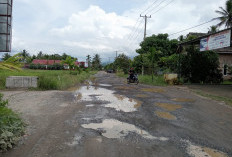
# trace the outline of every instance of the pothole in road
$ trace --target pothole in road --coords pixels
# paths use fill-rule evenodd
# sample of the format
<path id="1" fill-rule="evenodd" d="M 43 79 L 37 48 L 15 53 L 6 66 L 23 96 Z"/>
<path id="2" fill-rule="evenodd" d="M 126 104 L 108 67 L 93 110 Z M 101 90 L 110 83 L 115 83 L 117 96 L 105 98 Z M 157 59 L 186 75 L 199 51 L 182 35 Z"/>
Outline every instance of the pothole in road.
<path id="1" fill-rule="evenodd" d="M 169 139 L 165 137 L 157 137 L 153 136 L 146 131 L 139 128 L 131 124 L 118 121 L 119 120 L 111 119 L 106 119 L 101 123 L 97 123 L 83 124 L 82 127 L 88 129 L 93 129 L 98 131 L 100 130 L 102 135 L 108 138 L 113 139 L 122 138 L 126 136 L 131 132 L 133 132 L 142 136 L 143 138 L 153 140 L 167 141 Z"/>
<path id="2" fill-rule="evenodd" d="M 141 98 L 148 98 L 150 96 L 142 94 L 137 94 L 136 97 Z"/>
<path id="3" fill-rule="evenodd" d="M 178 109 L 181 109 L 183 107 L 180 105 L 175 104 L 163 103 L 156 103 L 157 106 L 169 111 L 174 111 Z"/>
<path id="4" fill-rule="evenodd" d="M 187 142 L 188 145 L 187 150 L 188 154 L 189 154 L 194 157 L 228 157 L 227 154 L 224 153 L 220 151 L 213 149 L 205 147 L 201 147 L 201 146 L 194 145 L 189 141 L 184 141 Z"/>
<path id="5" fill-rule="evenodd" d="M 82 138 L 81 136 L 76 134 L 71 142 L 66 142 L 65 144 L 71 147 L 73 147 L 79 144 L 80 144 L 80 142 Z"/>
<path id="6" fill-rule="evenodd" d="M 144 88 L 142 89 L 141 90 L 141 91 L 146 92 L 159 93 L 163 93 L 166 91 L 164 89 L 158 88 Z"/>
<path id="7" fill-rule="evenodd" d="M 114 88 L 116 89 L 123 90 L 127 90 L 134 89 L 134 87 L 121 86 L 117 87 Z"/>
<path id="8" fill-rule="evenodd" d="M 79 101 L 90 101 L 92 102 L 97 101 L 101 101 L 105 103 L 102 106 L 115 109 L 118 111 L 129 112 L 133 112 L 137 111 L 137 107 L 138 109 L 141 105 L 143 103 L 134 99 L 128 98 L 124 96 L 120 95 L 114 94 L 115 91 L 109 90 L 104 88 L 100 88 L 96 89 L 92 86 L 88 86 L 90 87 L 83 87 L 76 91 L 76 97 L 78 100 Z"/>
<path id="9" fill-rule="evenodd" d="M 155 113 L 158 117 L 170 120 L 176 120 L 177 118 L 175 116 L 168 112 L 164 112 L 156 111 Z"/>
<path id="10" fill-rule="evenodd" d="M 182 102 L 194 102 L 196 100 L 185 98 L 175 98 L 170 100 L 173 100 L 171 101 Z"/>
<path id="11" fill-rule="evenodd" d="M 107 87 L 111 87 L 113 85 L 107 84 L 99 84 L 99 86 Z"/>

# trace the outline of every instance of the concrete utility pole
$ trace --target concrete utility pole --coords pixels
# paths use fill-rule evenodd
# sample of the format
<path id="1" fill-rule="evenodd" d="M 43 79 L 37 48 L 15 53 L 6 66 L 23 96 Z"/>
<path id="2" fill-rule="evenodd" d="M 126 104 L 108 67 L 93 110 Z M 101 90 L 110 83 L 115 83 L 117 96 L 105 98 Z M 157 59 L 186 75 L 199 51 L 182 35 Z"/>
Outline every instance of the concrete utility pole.
<path id="1" fill-rule="evenodd" d="M 140 15 L 140 17 L 144 17 L 145 18 L 145 22 L 144 35 L 144 41 L 146 37 L 147 21 L 147 18 L 151 18 L 151 14 L 150 16 L 145 15 L 145 16 Z M 144 65 L 142 65 L 142 75 L 144 75 Z M 142 63 L 143 61 L 143 55 L 142 57 Z"/>
<path id="2" fill-rule="evenodd" d="M 118 51 L 114 51 L 116 52 L 116 60 L 118 56 Z"/>
<path id="3" fill-rule="evenodd" d="M 147 22 L 147 18 L 151 18 L 151 14 L 150 16 L 145 15 L 145 16 L 140 15 L 140 17 L 144 17 L 145 18 L 145 22 L 144 35 L 144 40 L 146 38 L 146 34 Z"/>

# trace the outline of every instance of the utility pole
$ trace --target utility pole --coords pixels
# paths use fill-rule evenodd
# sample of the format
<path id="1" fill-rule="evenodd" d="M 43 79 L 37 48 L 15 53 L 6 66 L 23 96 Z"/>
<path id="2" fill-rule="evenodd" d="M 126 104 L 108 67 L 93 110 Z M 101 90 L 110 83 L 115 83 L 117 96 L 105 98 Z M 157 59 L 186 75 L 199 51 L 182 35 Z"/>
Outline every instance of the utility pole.
<path id="1" fill-rule="evenodd" d="M 144 17 L 145 18 L 145 22 L 144 35 L 144 40 L 146 38 L 146 34 L 147 24 L 147 18 L 151 18 L 151 14 L 150 16 L 145 15 L 145 16 L 140 15 L 140 17 Z"/>
<path id="2" fill-rule="evenodd" d="M 118 51 L 114 51 L 116 52 L 116 60 L 118 56 Z"/>
<path id="3" fill-rule="evenodd" d="M 150 16 L 145 15 L 145 16 L 140 15 L 140 17 L 144 17 L 145 18 L 145 22 L 144 35 L 144 41 L 146 37 L 147 21 L 147 18 L 151 18 L 151 14 Z M 143 63 L 142 64 L 142 77 L 144 74 L 144 67 Z M 143 62 L 143 56 L 142 57 L 142 62 Z"/>

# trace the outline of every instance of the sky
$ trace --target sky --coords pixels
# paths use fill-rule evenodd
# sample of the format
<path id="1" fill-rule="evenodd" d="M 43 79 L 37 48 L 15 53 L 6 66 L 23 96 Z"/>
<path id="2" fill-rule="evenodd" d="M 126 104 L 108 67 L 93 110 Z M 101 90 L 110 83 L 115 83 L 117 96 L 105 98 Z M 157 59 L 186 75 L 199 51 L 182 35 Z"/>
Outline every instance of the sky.
<path id="1" fill-rule="evenodd" d="M 215 12 L 220 6 L 224 7 L 226 0 L 89 0 L 87 1 L 79 0 L 16 0 L 13 3 L 13 21 L 12 52 L 14 53 L 19 52 L 25 49 L 31 54 L 36 54 L 40 51 L 47 54 L 52 54 L 56 53 L 60 54 L 65 53 L 78 58 L 79 61 L 85 61 L 87 55 L 99 54 L 103 62 L 109 62 L 113 61 L 117 51 L 132 57 L 137 55 L 135 50 L 139 48 L 139 44 L 143 40 L 144 32 L 144 19 L 139 14 L 151 16 L 148 20 L 147 25 L 147 37 L 153 34 L 166 33 L 171 34 L 179 31 L 199 24 L 210 20 L 218 16 Z M 173 39 L 181 35 L 185 35 L 189 32 L 207 32 L 209 27 L 219 21 L 214 21 L 203 26 L 169 37 Z"/>

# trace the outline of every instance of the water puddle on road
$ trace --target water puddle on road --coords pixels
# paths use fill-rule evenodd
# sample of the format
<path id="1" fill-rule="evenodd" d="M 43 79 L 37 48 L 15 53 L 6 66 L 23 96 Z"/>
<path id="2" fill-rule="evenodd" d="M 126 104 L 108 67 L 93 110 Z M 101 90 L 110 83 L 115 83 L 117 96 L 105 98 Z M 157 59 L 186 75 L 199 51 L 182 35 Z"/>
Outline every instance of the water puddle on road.
<path id="1" fill-rule="evenodd" d="M 113 139 L 122 138 L 126 136 L 131 132 L 141 135 L 143 138 L 148 139 L 155 140 L 166 141 L 169 139 L 165 137 L 156 137 L 151 135 L 146 131 L 139 128 L 131 124 L 118 121 L 119 120 L 111 119 L 106 119 L 101 123 L 97 123 L 83 124 L 82 127 L 88 129 L 101 130 L 103 136 Z"/>
<path id="2" fill-rule="evenodd" d="M 189 154 L 194 157 L 228 157 L 227 154 L 224 153 L 220 151 L 213 149 L 205 147 L 201 147 L 201 146 L 194 145 L 189 141 L 185 141 L 188 145 L 187 150 L 188 154 Z"/>
<path id="3" fill-rule="evenodd" d="M 136 97 L 141 98 L 148 98 L 150 96 L 142 94 L 137 94 Z"/>
<path id="4" fill-rule="evenodd" d="M 83 87 L 78 90 L 75 94 L 78 101 L 102 101 L 104 102 L 102 106 L 115 109 L 118 111 L 129 112 L 133 112 L 137 111 L 137 107 L 138 109 L 141 105 L 143 103 L 134 99 L 128 98 L 124 96 L 120 95 L 114 94 L 115 91 L 109 90 L 110 89 L 100 88 L 96 89 L 95 87 L 91 86 L 86 86 L 88 87 Z M 81 94 L 81 98 L 80 96 Z"/>
<path id="5" fill-rule="evenodd" d="M 113 85 L 107 84 L 99 84 L 99 86 L 107 87 L 111 87 Z"/>
<path id="6" fill-rule="evenodd" d="M 158 117 L 170 120 L 176 120 L 177 118 L 175 116 L 168 112 L 164 112 L 156 111 L 155 113 Z"/>
<path id="7" fill-rule="evenodd" d="M 140 90 L 144 92 L 158 93 L 163 93 L 166 91 L 164 89 L 158 88 L 144 88 Z"/>
<path id="8" fill-rule="evenodd" d="M 115 89 L 122 90 L 130 90 L 135 88 L 133 87 L 121 86 L 117 87 L 115 87 Z"/>
<path id="9" fill-rule="evenodd" d="M 157 106 L 169 111 L 174 111 L 178 109 L 181 109 L 183 107 L 180 105 L 165 103 L 155 103 L 156 105 Z"/>
<path id="10" fill-rule="evenodd" d="M 71 147 L 73 147 L 79 144 L 80 144 L 80 142 L 82 138 L 80 135 L 75 135 L 72 141 L 70 142 L 66 142 L 65 144 Z"/>
<path id="11" fill-rule="evenodd" d="M 170 100 L 173 100 L 171 101 L 182 102 L 194 102 L 196 100 L 185 98 L 175 98 Z"/>

